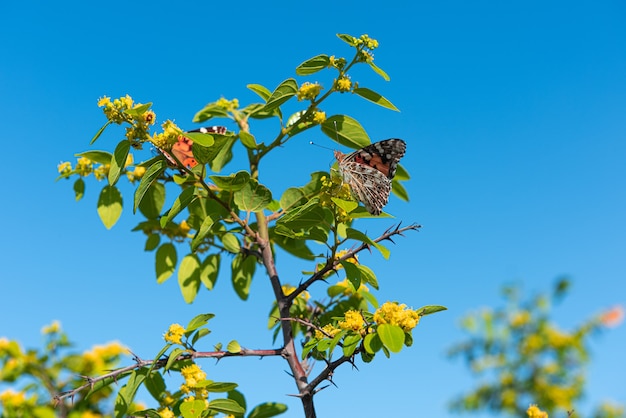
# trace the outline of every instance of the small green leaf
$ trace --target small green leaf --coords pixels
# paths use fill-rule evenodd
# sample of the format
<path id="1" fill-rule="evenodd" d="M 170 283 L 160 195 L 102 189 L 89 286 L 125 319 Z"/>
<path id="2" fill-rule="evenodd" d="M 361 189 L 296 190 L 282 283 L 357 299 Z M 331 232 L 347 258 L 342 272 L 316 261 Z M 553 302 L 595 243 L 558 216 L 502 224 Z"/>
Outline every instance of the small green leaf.
<path id="1" fill-rule="evenodd" d="M 272 109 L 277 108 L 287 101 L 297 93 L 298 87 L 297 83 L 293 77 L 282 82 L 274 91 L 268 100 L 264 108 L 265 111 L 268 111 Z"/>
<path id="2" fill-rule="evenodd" d="M 221 238 L 222 243 L 225 249 L 230 252 L 234 254 L 238 254 L 241 250 L 241 245 L 236 235 L 232 233 L 225 233 Z"/>
<path id="3" fill-rule="evenodd" d="M 286 189 L 280 199 L 280 207 L 285 211 L 298 206 L 304 204 L 307 200 L 302 190 L 298 188 L 293 187 Z"/>
<path id="4" fill-rule="evenodd" d="M 351 200 L 346 200 L 334 197 L 330 199 L 340 208 L 344 210 L 348 213 L 352 212 L 354 210 L 359 206 L 358 202 Z"/>
<path id="5" fill-rule="evenodd" d="M 107 185 L 102 190 L 98 200 L 97 209 L 98 214 L 102 222 L 107 229 L 109 229 L 115 225 L 121 215 L 123 204 L 122 196 L 118 189 L 115 186 Z"/>
<path id="6" fill-rule="evenodd" d="M 416 310 L 418 314 L 418 315 L 423 316 L 429 315 L 438 312 L 442 311 L 447 310 L 447 308 L 443 306 L 439 305 L 427 305 Z"/>
<path id="7" fill-rule="evenodd" d="M 177 261 L 177 254 L 176 249 L 173 244 L 169 243 L 165 243 L 159 247 L 156 253 L 156 269 L 157 283 L 161 284 L 170 277 L 173 273 L 176 267 Z"/>
<path id="8" fill-rule="evenodd" d="M 247 418 L 270 418 L 281 414 L 287 411 L 287 405 L 280 403 L 271 403 L 267 403 L 259 404 L 248 414 Z"/>
<path id="9" fill-rule="evenodd" d="M 194 115 L 193 120 L 194 123 L 201 123 L 206 121 L 214 117 L 227 117 L 228 115 L 227 111 L 221 106 L 219 106 L 215 103 L 209 103 L 201 110 Z"/>
<path id="10" fill-rule="evenodd" d="M 234 197 L 234 201 L 240 210 L 243 210 L 249 212 L 256 212 L 266 207 L 272 200 L 272 196 L 270 190 L 266 187 L 260 184 L 254 179 L 250 179 L 244 186 L 243 188 L 235 192 Z"/>
<path id="11" fill-rule="evenodd" d="M 84 196 L 85 188 L 85 183 L 82 178 L 79 178 L 74 182 L 73 189 L 75 193 L 75 200 L 78 201 Z"/>
<path id="12" fill-rule="evenodd" d="M 202 264 L 201 268 L 200 277 L 201 281 L 205 287 L 209 290 L 213 290 L 218 277 L 220 263 L 221 259 L 219 254 L 209 254 L 205 259 Z"/>
<path id="13" fill-rule="evenodd" d="M 360 87 L 353 90 L 354 93 L 378 105 L 395 111 L 399 111 L 399 109 L 383 96 L 367 88 Z"/>
<path id="14" fill-rule="evenodd" d="M 320 125 L 322 130 L 328 137 L 342 145 L 352 148 L 358 149 L 368 145 L 371 143 L 370 139 L 366 132 L 359 122 L 349 116 L 341 115 L 335 115 L 328 118 Z"/>
<path id="15" fill-rule="evenodd" d="M 222 393 L 229 392 L 237 388 L 238 384 L 230 382 L 215 382 L 208 380 L 200 382 L 195 387 L 201 387 L 209 392 L 218 393 Z"/>
<path id="16" fill-rule="evenodd" d="M 405 338 L 405 334 L 403 330 L 399 326 L 395 325 L 387 324 L 380 324 L 377 329 L 377 333 L 379 336 L 381 341 L 387 349 L 388 348 L 391 352 L 397 353 L 401 351 L 404 343 Z"/>
<path id="17" fill-rule="evenodd" d="M 404 201 L 408 201 L 409 199 L 408 193 L 402 184 L 394 180 L 392 184 L 392 190 L 393 194 L 397 196 L 399 198 Z"/>
<path id="18" fill-rule="evenodd" d="M 231 264 L 232 272 L 231 276 L 233 286 L 238 296 L 243 300 L 247 300 L 249 294 L 251 282 L 256 268 L 256 259 L 252 256 L 246 256 L 239 254 L 233 258 L 232 265 Z"/>
<path id="19" fill-rule="evenodd" d="M 160 241 L 160 235 L 156 234 L 149 234 L 146 240 L 146 243 L 144 249 L 146 251 L 151 251 L 155 249 L 159 245 Z"/>
<path id="20" fill-rule="evenodd" d="M 184 209 L 194 200 L 195 196 L 195 187 L 186 187 L 176 199 L 168 213 L 163 216 L 160 220 L 160 224 L 162 228 L 179 213 Z"/>
<path id="21" fill-rule="evenodd" d="M 213 175 L 209 177 L 219 189 L 230 191 L 237 191 L 243 189 L 250 179 L 250 174 L 246 171 L 242 170 L 234 174 L 230 174 L 229 176 L 221 176 Z"/>
<path id="22" fill-rule="evenodd" d="M 185 334 L 190 336 L 192 332 L 201 327 L 207 324 L 209 320 L 215 317 L 215 315 L 211 313 L 207 313 L 203 314 L 199 314 L 190 320 L 185 328 L 186 331 Z"/>
<path id="23" fill-rule="evenodd" d="M 148 110 L 149 110 L 152 105 L 152 103 L 145 103 L 147 104 L 136 105 L 138 106 L 128 109 L 124 110 L 124 113 L 131 116 L 138 117 L 142 115 Z"/>
<path id="24" fill-rule="evenodd" d="M 145 379 L 147 371 L 147 369 L 143 368 L 132 372 L 125 385 L 120 390 L 117 398 L 115 402 L 115 415 L 120 417 L 125 416 L 135 397 L 137 391 Z"/>
<path id="25" fill-rule="evenodd" d="M 216 154 L 209 159 L 212 171 L 217 173 L 221 171 L 226 164 L 231 161 L 232 157 L 232 148 L 236 141 L 236 138 L 232 136 L 224 136 L 216 139 L 216 145 L 210 149 Z"/>
<path id="26" fill-rule="evenodd" d="M 165 161 L 163 159 L 159 159 L 154 162 L 146 171 L 140 182 L 140 183 L 135 192 L 134 199 L 134 204 L 133 213 L 135 213 L 137 209 L 148 189 L 152 184 L 152 183 L 158 179 L 165 170 L 167 166 Z"/>
<path id="27" fill-rule="evenodd" d="M 102 134 L 106 128 L 107 127 L 113 122 L 109 120 L 100 128 L 91 140 L 90 143 L 90 145 L 94 143 Z"/>
<path id="28" fill-rule="evenodd" d="M 212 216 L 207 215 L 203 220 L 203 221 L 195 236 L 193 238 L 191 244 L 191 250 L 195 252 L 199 245 L 203 243 L 205 238 L 212 230 L 212 226 L 214 225 L 215 221 Z"/>
<path id="29" fill-rule="evenodd" d="M 377 278 L 373 271 L 368 267 L 364 265 L 360 264 L 357 265 L 357 266 L 360 272 L 361 278 L 365 283 L 369 284 L 373 287 L 378 290 L 379 288 Z"/>
<path id="30" fill-rule="evenodd" d="M 364 339 L 363 344 L 364 347 L 367 352 L 371 354 L 374 354 L 379 351 L 382 347 L 382 342 L 378 334 L 367 334 Z"/>
<path id="31" fill-rule="evenodd" d="M 248 83 L 247 88 L 254 92 L 258 95 L 266 102 L 270 98 L 271 94 L 270 90 L 263 86 L 258 84 L 249 84 Z"/>
<path id="32" fill-rule="evenodd" d="M 240 131 L 239 133 L 239 137 L 242 143 L 246 148 L 251 149 L 256 149 L 257 145 L 256 140 L 254 136 L 245 131 Z"/>
<path id="33" fill-rule="evenodd" d="M 374 241 L 362 232 L 352 228 L 346 228 L 346 238 L 357 240 L 373 246 L 380 251 L 384 258 L 388 259 L 390 255 L 390 250 L 378 243 Z"/>
<path id="34" fill-rule="evenodd" d="M 156 219 L 159 217 L 165 201 L 165 186 L 158 182 L 154 182 L 148 189 L 141 202 L 139 205 L 140 212 L 148 219 Z"/>
<path id="35" fill-rule="evenodd" d="M 108 182 L 111 186 L 116 184 L 125 166 L 130 149 L 130 142 L 124 138 L 116 147 L 114 153 L 110 161 L 110 167 L 108 175 Z"/>
<path id="36" fill-rule="evenodd" d="M 344 260 L 339 262 L 344 268 L 346 272 L 346 277 L 352 284 L 355 290 L 360 288 L 362 278 L 361 276 L 361 272 L 356 265 L 348 261 Z"/>
<path id="37" fill-rule="evenodd" d="M 349 357 L 353 354 L 361 340 L 361 336 L 357 334 L 349 334 L 344 338 L 343 343 L 343 354 L 345 357 Z"/>
<path id="38" fill-rule="evenodd" d="M 204 400 L 193 400 L 195 401 L 182 402 L 179 406 L 180 412 L 184 418 L 199 418 L 206 409 L 206 405 Z"/>
<path id="39" fill-rule="evenodd" d="M 373 63 L 373 61 L 368 61 L 368 63 L 373 70 L 378 74 L 386 81 L 390 81 L 390 78 L 385 71 L 384 71 Z"/>
<path id="40" fill-rule="evenodd" d="M 350 35 L 344 34 L 337 34 L 337 37 L 349 45 L 353 47 L 355 47 L 357 44 L 357 38 L 354 37 Z"/>
<path id="41" fill-rule="evenodd" d="M 241 352 L 241 347 L 239 343 L 235 340 L 231 340 L 227 345 L 226 349 L 229 353 L 236 354 Z"/>
<path id="42" fill-rule="evenodd" d="M 106 151 L 92 150 L 93 151 L 88 151 L 76 154 L 74 155 L 77 157 L 84 157 L 92 161 L 105 165 L 110 164 L 113 154 Z"/>
<path id="43" fill-rule="evenodd" d="M 191 254 L 184 257 L 178 269 L 178 281 L 181 292 L 186 303 L 190 304 L 194 301 L 200 286 L 200 262 L 195 254 Z"/>
<path id="44" fill-rule="evenodd" d="M 197 144 L 204 147 L 209 147 L 213 146 L 215 142 L 214 139 L 213 134 L 200 132 L 185 132 L 184 136 L 192 140 L 194 144 Z"/>
<path id="45" fill-rule="evenodd" d="M 160 373 L 149 373 L 146 377 L 145 382 L 145 386 L 154 399 L 158 400 L 162 398 L 166 389 L 165 381 Z"/>
<path id="46" fill-rule="evenodd" d="M 301 76 L 313 74 L 328 67 L 330 64 L 330 58 L 326 55 L 322 54 L 317 56 L 313 57 L 302 63 L 296 68 L 296 74 Z"/>
<path id="47" fill-rule="evenodd" d="M 398 164 L 396 167 L 396 172 L 394 178 L 394 180 L 401 181 L 405 181 L 410 179 L 410 176 L 408 172 L 403 166 L 402 164 Z"/>
<path id="48" fill-rule="evenodd" d="M 230 399 L 214 399 L 209 402 L 209 409 L 226 414 L 244 414 L 245 410 L 239 404 L 234 401 Z"/>

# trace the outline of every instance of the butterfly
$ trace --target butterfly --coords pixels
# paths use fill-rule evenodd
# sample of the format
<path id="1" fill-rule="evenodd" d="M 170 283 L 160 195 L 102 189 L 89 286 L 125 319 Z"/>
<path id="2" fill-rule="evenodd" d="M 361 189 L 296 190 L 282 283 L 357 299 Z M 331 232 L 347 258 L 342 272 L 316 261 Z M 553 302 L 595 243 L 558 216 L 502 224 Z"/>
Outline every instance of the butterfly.
<path id="1" fill-rule="evenodd" d="M 393 178 L 399 161 L 404 155 L 406 151 L 406 144 L 404 140 L 394 138 L 381 141 L 371 144 L 349 154 L 344 154 L 338 151 L 333 152 L 338 162 L 339 169 L 344 181 L 348 183 L 354 196 L 363 203 L 367 211 L 373 215 L 380 215 L 384 206 L 388 203 Z"/>
<path id="2" fill-rule="evenodd" d="M 172 147 L 170 151 L 184 166 L 190 169 L 194 167 L 198 164 L 197 160 L 194 158 L 192 150 L 193 145 L 193 141 L 183 135 L 180 135 L 177 142 Z M 219 134 L 225 134 L 227 130 L 227 127 L 216 126 L 204 127 L 187 132 L 196 132 L 208 134 L 214 133 Z M 168 152 L 161 150 L 161 151 L 171 165 L 175 167 L 179 165 Z"/>

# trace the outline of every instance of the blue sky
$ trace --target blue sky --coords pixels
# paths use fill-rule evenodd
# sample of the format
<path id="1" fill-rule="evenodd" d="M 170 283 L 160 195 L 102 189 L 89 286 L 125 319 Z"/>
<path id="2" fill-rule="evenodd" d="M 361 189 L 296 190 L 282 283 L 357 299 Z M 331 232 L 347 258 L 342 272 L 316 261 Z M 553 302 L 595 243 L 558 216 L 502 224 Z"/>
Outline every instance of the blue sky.
<path id="1" fill-rule="evenodd" d="M 264 332 L 271 294 L 266 276 L 256 276 L 249 302 L 239 302 L 223 274 L 214 293 L 204 292 L 191 307 L 181 300 L 175 278 L 158 286 L 153 277 L 153 253 L 143 253 L 143 236 L 129 231 L 140 219 L 132 216 L 130 188 L 125 188 L 125 210 L 117 227 L 107 232 L 94 211 L 101 184 L 88 181 L 86 199 L 75 203 L 70 182 L 55 182 L 57 164 L 88 148 L 89 140 L 105 120 L 95 103 L 99 97 L 129 94 L 139 102 L 152 101 L 159 120 L 174 119 L 181 127 L 192 128 L 191 118 L 203 105 L 222 96 L 248 103 L 257 99 L 245 86 L 254 82 L 272 88 L 293 74 L 297 64 L 319 53 L 347 55 L 352 51 L 335 37 L 335 33 L 368 34 L 380 42 L 375 61 L 392 77 L 387 83 L 364 67 L 354 72 L 353 80 L 384 95 L 402 110 L 398 114 L 346 95 L 332 99 L 326 114 L 345 112 L 360 121 L 374 141 L 396 136 L 408 142 L 404 164 L 412 175 L 409 204 L 393 199 L 386 209 L 404 223 L 422 223 L 422 231 L 397 240 L 389 263 L 375 254 L 361 259 L 377 272 L 381 285 L 378 300 L 399 300 L 412 306 L 445 304 L 450 311 L 426 318 L 414 332 L 415 346 L 398 355 L 353 369 L 337 370 L 335 384 L 317 396 L 318 416 L 449 416 L 445 402 L 472 386 L 462 364 L 445 360 L 445 350 L 463 337 L 457 326 L 460 316 L 472 310 L 498 303 L 498 290 L 503 283 L 520 282 L 528 292 L 546 291 L 559 275 L 573 279 L 572 295 L 554 313 L 564 329 L 607 307 L 626 302 L 626 194 L 626 117 L 626 6 L 621 2 L 408 2 L 323 2 L 312 3 L 195 2 L 13 2 L 0 5 L 0 107 L 5 158 L 5 179 L 2 183 L 2 293 L 0 334 L 32 347 L 41 345 L 40 327 L 57 318 L 81 349 L 118 339 L 142 357 L 152 357 L 163 343 L 160 337 L 171 322 L 184 323 L 199 312 L 215 312 L 210 343 L 235 339 L 248 348 L 271 347 L 271 335 Z M 271 358 L 202 364 L 211 379 L 239 382 L 251 405 L 267 400 L 289 403 L 289 416 L 300 416 L 299 402 L 284 395 L 296 392 L 283 363 Z M 333 153 L 308 145 L 310 139 L 332 148 L 335 144 L 318 131 L 310 131 L 275 154 L 260 179 L 278 194 L 288 186 L 306 183 L 309 171 L 329 169 Z M 621 326 L 594 339 L 587 404 L 607 399 L 625 403 L 623 349 L 626 344 L 626 330 Z M 277 263 L 283 277 L 297 283 L 304 266 L 281 254 Z M 276 133 L 275 123 L 264 122 L 250 127 L 259 140 Z M 112 150 L 122 132 L 111 131 L 95 148 Z M 368 221 L 367 230 L 375 235 L 391 225 L 390 219 Z M 330 83 L 321 75 L 298 80 Z"/>

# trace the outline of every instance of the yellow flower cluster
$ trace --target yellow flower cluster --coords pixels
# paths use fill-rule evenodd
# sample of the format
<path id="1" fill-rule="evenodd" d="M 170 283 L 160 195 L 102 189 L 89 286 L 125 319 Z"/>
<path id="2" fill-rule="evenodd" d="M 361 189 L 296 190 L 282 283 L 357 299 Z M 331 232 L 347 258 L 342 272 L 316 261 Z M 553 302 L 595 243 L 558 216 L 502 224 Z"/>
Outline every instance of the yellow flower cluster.
<path id="1" fill-rule="evenodd" d="M 125 122 L 131 124 L 126 129 L 126 137 L 135 148 L 140 148 L 142 143 L 150 139 L 149 131 L 149 127 L 156 122 L 156 114 L 151 110 L 147 109 L 143 110 L 139 109 L 147 107 L 140 103 L 135 104 L 132 98 L 128 95 L 111 101 L 109 97 L 103 97 L 99 99 L 98 106 L 103 108 L 103 112 L 109 121 L 117 124 L 121 124 Z"/>
<path id="2" fill-rule="evenodd" d="M 182 344 L 182 337 L 186 331 L 185 328 L 178 324 L 172 324 L 164 336 L 165 341 L 169 343 Z"/>
<path id="3" fill-rule="evenodd" d="M 326 119 L 326 113 L 322 111 L 315 111 L 313 114 L 313 123 L 318 124 L 319 124 L 323 123 Z"/>
<path id="4" fill-rule="evenodd" d="M 313 101 L 318 96 L 322 89 L 322 87 L 320 84 L 316 83 L 304 82 L 300 87 L 297 93 L 296 93 L 298 101 L 309 100 Z"/>
<path id="5" fill-rule="evenodd" d="M 336 90 L 343 93 L 344 92 L 349 92 L 352 86 L 352 82 L 348 76 L 343 76 L 336 80 L 335 81 Z"/>
<path id="6" fill-rule="evenodd" d="M 23 406 L 26 402 L 25 394 L 22 392 L 16 392 L 12 389 L 8 389 L 1 393 L 0 394 L 0 404 L 4 406 L 7 409 L 18 409 Z"/>
<path id="7" fill-rule="evenodd" d="M 128 171 L 127 170 L 126 175 L 129 181 L 133 183 L 136 181 L 140 180 L 144 175 L 146 171 L 146 168 L 141 166 L 136 166 L 133 171 Z"/>
<path id="8" fill-rule="evenodd" d="M 329 66 L 337 69 L 342 70 L 345 66 L 347 63 L 346 59 L 342 57 L 341 58 L 337 58 L 334 56 L 330 56 L 329 61 Z"/>
<path id="9" fill-rule="evenodd" d="M 378 41 L 374 39 L 369 37 L 367 34 L 362 34 L 360 38 L 356 40 L 357 45 L 362 45 L 366 48 L 371 50 L 375 49 L 379 46 Z"/>
<path id="10" fill-rule="evenodd" d="M 49 325 L 44 326 L 41 330 L 42 335 L 43 334 L 52 334 L 59 333 L 61 330 L 61 325 L 59 321 L 55 320 Z"/>
<path id="11" fill-rule="evenodd" d="M 83 362 L 83 367 L 82 374 L 94 374 L 101 373 L 111 368 L 113 362 L 115 362 L 120 355 L 127 353 L 128 349 L 118 342 L 112 342 L 105 345 L 96 345 L 89 351 L 84 352 L 82 356 Z"/>
<path id="12" fill-rule="evenodd" d="M 349 184 L 343 182 L 339 176 L 330 176 L 332 177 L 321 176 L 320 181 L 322 186 L 320 190 L 320 205 L 336 209 L 337 217 L 339 222 L 345 222 L 350 220 L 351 218 L 346 211 L 336 205 L 331 199 L 334 197 L 344 200 L 353 200 L 353 198 Z"/>
<path id="13" fill-rule="evenodd" d="M 335 286 L 336 286 L 344 288 L 343 294 L 347 296 L 348 296 L 354 293 L 352 291 L 353 287 L 349 284 L 349 282 L 347 278 L 335 284 Z M 369 288 L 364 284 L 362 283 L 354 294 L 360 297 L 359 293 L 362 292 L 369 292 Z"/>
<path id="14" fill-rule="evenodd" d="M 378 324 L 387 324 L 398 325 L 406 332 L 412 330 L 419 322 L 420 317 L 416 311 L 411 309 L 408 309 L 405 304 L 399 304 L 395 302 L 385 302 L 374 314 L 374 321 Z"/>
<path id="15" fill-rule="evenodd" d="M 328 334 L 331 338 L 334 337 L 338 332 L 342 331 L 340 329 L 336 327 L 332 324 L 328 324 L 320 328 L 324 331 L 315 330 L 315 338 L 319 339 L 328 338 L 327 336 Z"/>
<path id="16" fill-rule="evenodd" d="M 344 320 L 339 321 L 338 325 L 340 329 L 354 331 L 358 331 L 362 330 L 365 326 L 365 322 L 361 313 L 357 311 L 353 310 L 348 310 L 344 315 Z"/>
<path id="17" fill-rule="evenodd" d="M 170 150 L 172 145 L 178 141 L 179 136 L 183 134 L 183 132 L 173 121 L 167 120 L 161 125 L 164 132 L 160 133 L 155 133 L 150 140 L 156 147 L 167 150 Z"/>
<path id="18" fill-rule="evenodd" d="M 531 404 L 527 410 L 527 412 L 528 418 L 548 418 L 548 414 L 545 412 L 540 410 L 537 406 L 538 405 Z"/>
<path id="19" fill-rule="evenodd" d="M 181 369 L 181 374 L 185 380 L 185 383 L 180 386 L 181 392 L 188 394 L 193 391 L 195 396 L 188 396 L 184 401 L 192 401 L 197 398 L 201 399 L 208 400 L 208 391 L 204 388 L 195 388 L 198 384 L 206 380 L 206 373 L 195 363 Z"/>
<path id="20" fill-rule="evenodd" d="M 529 323 L 531 318 L 531 315 L 529 311 L 523 310 L 525 311 L 520 311 L 515 313 L 512 317 L 510 322 L 512 327 L 517 328 L 521 327 Z"/>
<path id="21" fill-rule="evenodd" d="M 172 410 L 171 409 L 166 407 L 167 408 L 160 409 L 158 412 L 159 416 L 162 418 L 174 418 L 176 417 Z"/>
<path id="22" fill-rule="evenodd" d="M 69 162 L 63 162 L 57 166 L 59 174 L 64 175 L 68 175 L 72 170 L 71 163 Z"/>
<path id="23" fill-rule="evenodd" d="M 216 103 L 217 106 L 221 107 L 226 110 L 231 112 L 239 108 L 239 103 L 238 99 L 228 100 L 224 98 L 220 98 Z"/>

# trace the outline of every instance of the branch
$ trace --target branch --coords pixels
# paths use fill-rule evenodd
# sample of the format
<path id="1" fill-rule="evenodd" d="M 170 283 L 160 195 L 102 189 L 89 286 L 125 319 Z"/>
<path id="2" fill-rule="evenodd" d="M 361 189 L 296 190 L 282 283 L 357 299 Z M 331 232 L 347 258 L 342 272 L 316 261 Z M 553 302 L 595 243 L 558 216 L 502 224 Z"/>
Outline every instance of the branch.
<path id="1" fill-rule="evenodd" d="M 324 266 L 307 280 L 300 284 L 296 290 L 288 295 L 287 298 L 290 303 L 300 294 L 305 291 L 315 282 L 323 279 L 325 274 L 335 269 L 338 264 L 342 261 L 352 258 L 357 254 L 362 251 L 370 248 L 370 245 L 366 243 L 362 243 L 357 248 L 347 252 L 345 255 L 337 259 L 329 258 Z M 372 241 L 377 243 L 386 240 L 393 242 L 395 242 L 390 238 L 396 235 L 403 236 L 404 231 L 417 230 L 422 226 L 418 224 L 414 224 L 401 228 L 399 223 L 395 228 L 393 226 L 388 229 L 381 235 Z"/>
<path id="2" fill-rule="evenodd" d="M 85 389 L 92 388 L 96 383 L 111 379 L 115 381 L 125 373 L 145 367 L 150 366 L 155 370 L 164 367 L 170 359 L 167 357 L 156 360 L 143 360 L 134 355 L 136 364 L 120 368 L 103 375 L 94 378 L 87 376 L 81 376 L 86 382 L 86 383 L 72 390 L 59 393 L 53 397 L 55 405 L 65 398 L 73 397 Z M 177 357 L 175 361 L 203 358 L 212 358 L 221 359 L 227 357 L 236 357 L 257 356 L 261 357 L 270 356 L 283 356 L 284 348 L 274 349 L 248 349 L 242 348 L 239 352 L 235 353 L 224 351 L 202 352 L 195 352 L 182 354 Z"/>

